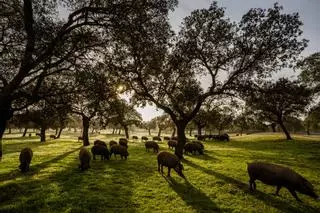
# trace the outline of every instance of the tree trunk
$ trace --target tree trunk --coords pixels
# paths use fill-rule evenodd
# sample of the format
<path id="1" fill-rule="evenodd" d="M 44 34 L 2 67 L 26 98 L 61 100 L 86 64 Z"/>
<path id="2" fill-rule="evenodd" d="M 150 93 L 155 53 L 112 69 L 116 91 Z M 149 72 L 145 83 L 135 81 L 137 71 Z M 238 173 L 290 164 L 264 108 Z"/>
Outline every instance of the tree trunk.
<path id="1" fill-rule="evenodd" d="M 310 122 L 311 121 L 307 120 L 307 127 L 306 131 L 307 135 L 310 135 Z"/>
<path id="2" fill-rule="evenodd" d="M 74 128 L 74 132 L 77 132 L 77 128 Z"/>
<path id="3" fill-rule="evenodd" d="M 58 128 L 56 128 L 55 131 L 55 135 L 59 134 L 58 133 Z"/>
<path id="4" fill-rule="evenodd" d="M 123 126 L 125 133 L 126 138 L 129 139 L 129 133 L 128 126 L 124 125 L 126 126 Z"/>
<path id="5" fill-rule="evenodd" d="M 198 136 L 202 135 L 202 127 L 199 125 L 197 126 Z"/>
<path id="6" fill-rule="evenodd" d="M 174 137 L 176 133 L 176 128 L 173 128 L 173 131 L 171 136 Z"/>
<path id="7" fill-rule="evenodd" d="M 276 124 L 274 123 L 271 124 L 272 132 L 274 132 L 275 134 L 276 130 Z"/>
<path id="8" fill-rule="evenodd" d="M 159 137 L 161 137 L 161 129 L 159 127 L 158 136 Z"/>
<path id="9" fill-rule="evenodd" d="M 63 130 L 63 128 L 60 128 L 58 134 L 57 136 L 56 134 L 56 138 L 60 138 L 61 134 Z"/>
<path id="10" fill-rule="evenodd" d="M 11 102 L 4 100 L 0 99 L 0 160 L 1 162 L 3 152 L 2 141 L 3 136 L 7 125 L 7 121 L 13 116 L 13 110 L 12 112 L 10 105 L 11 107 Z"/>
<path id="11" fill-rule="evenodd" d="M 28 128 L 26 127 L 24 130 L 22 137 L 25 137 L 27 133 Z"/>
<path id="12" fill-rule="evenodd" d="M 151 129 L 148 129 L 149 135 L 150 137 L 151 133 Z"/>
<path id="13" fill-rule="evenodd" d="M 121 133 L 121 129 L 119 129 L 118 135 L 122 134 Z"/>
<path id="14" fill-rule="evenodd" d="M 45 131 L 46 133 L 46 128 L 45 127 L 41 127 L 40 130 L 40 142 L 45 142 L 46 140 Z"/>
<path id="15" fill-rule="evenodd" d="M 189 136 L 192 136 L 192 133 L 193 129 L 191 127 L 189 130 Z"/>
<path id="16" fill-rule="evenodd" d="M 83 138 L 83 146 L 87 146 L 90 145 L 89 140 L 88 134 L 89 130 L 90 120 L 88 117 L 84 116 L 82 116 L 83 128 L 82 136 Z"/>
<path id="17" fill-rule="evenodd" d="M 8 134 L 11 134 L 12 132 L 12 128 L 8 128 Z"/>
<path id="18" fill-rule="evenodd" d="M 278 122 L 284 133 L 285 133 L 287 141 L 288 140 L 292 140 L 292 139 L 289 132 L 288 131 L 285 126 L 282 120 L 279 120 Z"/>
<path id="19" fill-rule="evenodd" d="M 177 125 L 176 123 L 177 128 L 178 142 L 178 144 L 175 150 L 175 154 L 181 159 L 183 158 L 183 152 L 184 146 L 186 142 L 185 129 L 187 124 L 182 123 L 178 123 Z"/>

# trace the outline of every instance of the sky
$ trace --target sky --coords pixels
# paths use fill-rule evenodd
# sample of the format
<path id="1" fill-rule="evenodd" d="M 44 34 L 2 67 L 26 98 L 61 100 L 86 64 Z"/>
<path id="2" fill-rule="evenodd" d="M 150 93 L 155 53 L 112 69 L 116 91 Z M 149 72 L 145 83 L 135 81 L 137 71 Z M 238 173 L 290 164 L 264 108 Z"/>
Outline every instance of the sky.
<path id="1" fill-rule="evenodd" d="M 307 56 L 315 52 L 320 51 L 320 0 L 280 0 L 276 1 L 270 0 L 218 0 L 218 5 L 226 8 L 226 16 L 230 18 L 231 21 L 239 21 L 243 15 L 251 8 L 264 8 L 266 9 L 272 7 L 275 2 L 277 2 L 284 7 L 284 12 L 289 13 L 298 12 L 303 23 L 304 23 L 303 30 L 303 37 L 309 40 L 308 46 L 301 55 L 303 56 Z M 184 17 L 188 16 L 192 11 L 196 9 L 209 8 L 212 1 L 208 0 L 180 0 L 177 8 L 170 15 L 170 22 L 174 30 L 178 32 L 179 28 Z M 146 106 L 145 108 L 136 108 L 141 114 L 143 119 L 146 121 L 150 120 L 154 117 L 161 115 L 163 111 L 152 106 Z M 295 74 L 291 71 L 287 70 L 278 74 L 278 77 L 289 77 Z"/>

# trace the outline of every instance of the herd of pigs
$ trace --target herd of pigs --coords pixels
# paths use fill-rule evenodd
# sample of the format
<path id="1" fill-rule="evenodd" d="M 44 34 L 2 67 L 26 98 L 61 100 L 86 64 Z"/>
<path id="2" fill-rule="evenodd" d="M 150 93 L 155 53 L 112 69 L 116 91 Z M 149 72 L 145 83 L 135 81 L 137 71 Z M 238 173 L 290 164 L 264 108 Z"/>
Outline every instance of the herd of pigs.
<path id="1" fill-rule="evenodd" d="M 276 195 L 279 195 L 279 191 L 283 187 L 287 188 L 292 195 L 297 201 L 301 202 L 296 193 L 296 191 L 320 200 L 320 199 L 314 191 L 313 185 L 306 179 L 291 169 L 286 167 L 269 163 L 256 161 L 248 164 L 247 169 L 250 180 L 249 181 L 249 187 L 251 191 L 256 190 L 256 185 L 255 181 L 258 180 L 268 185 L 276 186 Z M 126 160 L 129 155 L 128 150 L 128 140 L 124 138 L 120 138 L 118 143 L 113 140 L 109 142 L 110 151 L 108 148 L 106 142 L 99 140 L 95 141 L 90 153 L 87 148 L 83 147 L 80 149 L 79 156 L 80 163 L 79 167 L 82 171 L 90 168 L 91 152 L 93 156 L 93 160 L 96 160 L 96 156 L 101 156 L 101 160 L 109 160 L 114 153 L 115 159 L 118 154 L 119 155 Z M 179 176 L 185 179 L 183 172 L 182 172 L 184 168 L 179 158 L 173 153 L 166 151 L 159 152 L 159 144 L 155 141 L 161 141 L 161 137 L 153 137 L 153 140 L 149 141 L 147 137 L 143 136 L 141 140 L 146 140 L 145 145 L 146 151 L 153 150 L 157 155 L 158 170 L 163 176 L 163 168 L 164 166 L 168 168 L 168 176 L 169 178 L 171 169 L 175 170 Z M 29 170 L 29 166 L 32 159 L 33 153 L 30 148 L 23 148 L 19 156 L 20 164 L 19 169 L 20 167 L 21 172 L 26 172 Z M 202 142 L 198 140 L 189 141 L 185 144 L 184 149 L 185 154 L 203 154 L 205 148 Z M 178 143 L 176 137 L 164 137 L 168 144 L 169 149 L 173 149 L 177 147 Z M 136 136 L 132 136 L 134 140 L 139 138 Z M 197 139 L 205 139 L 205 137 L 197 137 Z M 222 140 L 226 140 L 223 138 L 230 136 L 222 136 Z"/>

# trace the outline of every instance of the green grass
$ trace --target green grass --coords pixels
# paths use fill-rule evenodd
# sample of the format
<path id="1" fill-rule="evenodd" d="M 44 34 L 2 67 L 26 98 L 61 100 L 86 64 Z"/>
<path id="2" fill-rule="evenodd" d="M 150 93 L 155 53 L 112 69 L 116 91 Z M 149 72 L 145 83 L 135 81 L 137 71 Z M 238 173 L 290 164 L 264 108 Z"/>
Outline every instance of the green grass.
<path id="1" fill-rule="evenodd" d="M 315 187 L 316 192 L 320 193 L 320 137 L 312 137 L 294 136 L 296 141 L 284 141 L 282 135 L 274 134 L 256 134 L 243 136 L 231 137 L 231 142 L 205 142 L 205 156 L 186 156 L 183 162 L 187 181 L 180 178 L 173 170 L 171 179 L 160 175 L 157 170 L 156 155 L 145 151 L 143 143 L 139 142 L 130 142 L 128 160 L 112 159 L 108 161 L 97 160 L 92 162 L 92 168 L 82 173 L 78 168 L 79 163 L 78 155 L 81 144 L 76 142 L 70 135 L 64 135 L 62 139 L 54 140 L 49 140 L 45 143 L 40 143 L 38 137 L 24 138 L 7 138 L 3 140 L 3 147 L 4 155 L 0 165 L 0 212 L 126 212 L 269 212 L 320 212 L 320 202 L 298 193 L 304 203 L 298 203 L 284 187 L 280 192 L 281 197 L 274 196 L 275 187 L 265 185 L 257 180 L 257 192 L 248 191 L 248 176 L 246 170 L 246 163 L 255 160 L 261 160 L 289 166 L 307 178 Z M 20 149 L 28 146 L 32 148 L 34 154 L 30 170 L 27 174 L 21 174 L 18 169 Z M 166 143 L 162 141 L 160 150 L 168 150 Z M 101 135 L 96 137 L 108 141 L 112 138 Z"/>

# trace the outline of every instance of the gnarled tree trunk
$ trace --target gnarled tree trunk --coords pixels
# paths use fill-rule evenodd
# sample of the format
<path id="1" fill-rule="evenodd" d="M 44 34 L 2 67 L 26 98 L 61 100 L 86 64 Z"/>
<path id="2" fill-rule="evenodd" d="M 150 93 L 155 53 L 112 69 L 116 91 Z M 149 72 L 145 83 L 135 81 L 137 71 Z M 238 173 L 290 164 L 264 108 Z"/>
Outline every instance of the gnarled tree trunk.
<path id="1" fill-rule="evenodd" d="M 161 137 L 161 133 L 162 129 L 160 128 L 159 127 L 158 136 L 159 137 Z"/>
<path id="2" fill-rule="evenodd" d="M 292 140 L 292 139 L 289 132 L 288 131 L 285 126 L 282 120 L 279 120 L 278 122 L 284 133 L 285 133 L 287 141 L 288 140 Z"/>
<path id="3" fill-rule="evenodd" d="M 276 124 L 275 123 L 271 123 L 271 125 L 270 125 L 272 129 L 272 132 L 276 132 Z"/>
<path id="4" fill-rule="evenodd" d="M 41 127 L 40 130 L 40 142 L 45 142 L 46 140 L 45 131 L 46 133 L 46 127 Z"/>
<path id="5" fill-rule="evenodd" d="M 82 134 L 83 140 L 83 146 L 87 146 L 90 145 L 89 140 L 88 132 L 89 132 L 90 119 L 86 116 L 82 115 L 83 130 Z"/>
<path id="6" fill-rule="evenodd" d="M 24 130 L 22 137 L 25 137 L 27 133 L 28 128 L 26 127 Z"/>
<path id="7" fill-rule="evenodd" d="M 57 136 L 56 134 L 56 138 L 60 138 L 62 132 L 64 128 L 60 128 L 58 134 Z"/>
<path id="8" fill-rule="evenodd" d="M 123 127 L 124 129 L 126 138 L 129 139 L 129 131 L 128 126 L 124 125 Z"/>
<path id="9" fill-rule="evenodd" d="M 174 137 L 176 133 L 176 128 L 173 128 L 173 131 L 171 136 Z"/>
<path id="10" fill-rule="evenodd" d="M 176 124 L 177 130 L 178 140 L 178 144 L 175 150 L 175 154 L 181 159 L 183 158 L 183 154 L 184 146 L 186 142 L 185 130 L 187 125 L 187 124 L 180 122 L 182 123 L 178 123 Z"/>

